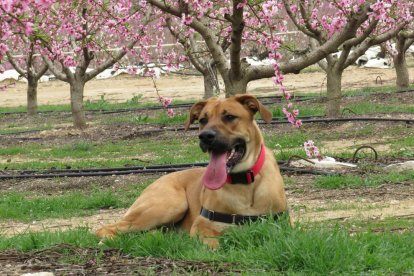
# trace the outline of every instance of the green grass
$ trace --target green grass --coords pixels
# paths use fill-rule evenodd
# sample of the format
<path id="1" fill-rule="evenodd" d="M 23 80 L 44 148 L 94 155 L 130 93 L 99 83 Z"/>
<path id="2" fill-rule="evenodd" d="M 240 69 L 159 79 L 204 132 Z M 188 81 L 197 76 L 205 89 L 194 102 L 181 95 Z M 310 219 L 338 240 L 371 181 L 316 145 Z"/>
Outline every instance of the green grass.
<path id="1" fill-rule="evenodd" d="M 144 124 L 142 123 L 165 124 L 179 124 L 183 125 L 186 121 L 188 117 L 187 112 L 183 113 L 177 113 L 174 117 L 170 117 L 163 111 L 159 111 L 155 116 L 143 115 L 142 114 L 133 116 L 129 115 L 121 115 L 103 119 L 102 122 L 104 124 L 110 124 L 129 123 Z"/>
<path id="2" fill-rule="evenodd" d="M 377 104 L 370 102 L 361 102 L 357 103 L 354 103 L 343 106 L 343 108 L 349 108 L 355 113 L 359 115 L 365 114 L 376 113 L 390 113 L 397 112 L 410 113 L 414 113 L 414 106 L 410 104 L 406 104 L 398 103 L 399 104 L 385 103 Z"/>
<path id="3" fill-rule="evenodd" d="M 24 221 L 41 220 L 47 218 L 67 218 L 75 216 L 84 216 L 89 215 L 101 209 L 118 208 L 126 208 L 131 205 L 142 191 L 151 181 L 147 181 L 146 184 L 134 185 L 123 188 L 118 188 L 117 190 L 100 188 L 97 183 L 95 190 L 87 193 L 81 192 L 68 192 L 63 195 L 47 196 L 38 196 L 34 197 L 26 193 L 17 193 L 13 192 L 0 194 L 0 219 L 10 219 Z"/>
<path id="4" fill-rule="evenodd" d="M 15 157 L 22 160 L 19 162 L 13 162 L 2 165 L 3 168 L 14 169 L 43 169 L 58 168 L 105 167 L 145 165 L 158 164 L 171 164 L 195 162 L 204 162 L 208 159 L 208 155 L 204 153 L 199 149 L 197 137 L 191 138 L 169 137 L 168 140 L 166 138 L 154 139 L 141 138 L 130 141 L 123 141 L 99 143 L 93 143 L 90 141 L 79 142 L 55 146 L 48 148 L 38 144 L 33 144 L 3 148 L 0 149 L 0 156 L 12 159 Z M 184 142 L 187 147 L 182 147 Z"/>
<path id="5" fill-rule="evenodd" d="M 84 102 L 84 106 L 85 110 L 106 110 L 127 109 L 132 108 L 130 109 L 146 107 L 161 106 L 161 104 L 157 102 L 145 102 L 141 99 L 143 95 L 135 95 L 130 99 L 123 102 L 110 102 L 106 100 L 103 94 L 100 99 L 95 101 L 87 100 Z M 71 108 L 69 104 L 64 105 L 41 105 L 37 108 L 39 112 L 62 111 L 70 112 Z M 0 113 L 7 112 L 27 112 L 27 106 L 19 106 L 17 107 L 0 107 Z M 191 101 L 173 100 L 172 104 L 186 103 L 195 101 Z"/>
<path id="6" fill-rule="evenodd" d="M 327 189 L 349 188 L 372 187 L 381 186 L 379 185 L 386 184 L 399 183 L 414 180 L 414 172 L 396 173 L 398 172 L 392 172 L 385 174 L 386 173 L 368 174 L 363 176 L 353 175 L 346 175 L 324 176 L 320 176 L 315 179 L 313 184 L 317 187 Z"/>
<path id="7" fill-rule="evenodd" d="M 397 90 L 396 86 L 392 85 L 380 85 L 382 86 L 369 87 L 365 87 L 354 89 L 345 89 L 342 94 L 345 96 L 353 96 L 366 95 L 380 93 L 387 93 L 391 94 Z M 414 85 L 410 85 L 408 89 L 414 89 Z"/>
<path id="8" fill-rule="evenodd" d="M 244 270 L 247 274 L 274 273 L 298 274 L 305 275 L 351 274 L 356 275 L 409 274 L 414 272 L 414 252 L 412 248 L 414 233 L 410 232 L 401 234 L 364 232 L 350 235 L 347 230 L 339 226 L 328 227 L 324 225 L 304 227 L 300 225 L 292 229 L 284 222 L 274 222 L 270 221 L 228 230 L 221 239 L 221 247 L 215 251 L 208 249 L 197 240 L 189 238 L 185 233 L 165 232 L 160 230 L 122 235 L 112 240 L 107 240 L 101 249 L 115 248 L 131 256 L 152 256 L 165 257 L 177 260 L 211 261 L 213 266 L 219 266 L 224 262 L 233 263 L 235 268 Z M 27 234 L 10 238 L 0 237 L 0 250 L 15 249 L 27 251 L 47 248 L 56 244 L 65 243 L 71 244 L 81 247 L 97 247 L 98 239 L 84 228 L 64 232 Z"/>
<path id="9" fill-rule="evenodd" d="M 411 147 L 411 151 L 413 151 L 414 149 L 414 134 L 412 135 L 407 137 L 403 137 L 398 139 L 394 139 L 392 145 L 393 148 L 406 147 Z"/>
<path id="10" fill-rule="evenodd" d="M 38 131 L 49 130 L 53 128 L 51 124 L 50 125 L 49 123 L 44 125 L 32 127 L 23 127 L 12 125 L 6 126 L 5 128 L 1 129 L 0 130 L 0 134 L 10 134 L 22 132 Z"/>

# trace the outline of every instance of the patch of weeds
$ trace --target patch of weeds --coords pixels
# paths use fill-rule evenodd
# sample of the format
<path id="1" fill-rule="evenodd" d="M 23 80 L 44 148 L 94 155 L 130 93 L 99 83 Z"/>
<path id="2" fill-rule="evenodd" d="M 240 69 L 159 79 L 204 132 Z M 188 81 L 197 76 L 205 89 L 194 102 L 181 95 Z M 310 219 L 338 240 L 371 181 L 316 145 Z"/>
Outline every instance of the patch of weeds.
<path id="1" fill-rule="evenodd" d="M 21 251 L 29 251 L 33 250 L 44 249 L 55 245 L 64 243 L 66 244 L 70 244 L 81 247 L 88 247 L 97 246 L 99 240 L 96 236 L 92 234 L 88 228 L 80 227 L 75 229 L 67 231 L 42 232 L 34 233 L 21 234 L 11 237 L 5 237 L 0 235 L 0 250 L 8 250 L 13 249 Z"/>
<path id="2" fill-rule="evenodd" d="M 271 148 L 277 148 L 279 147 L 283 149 L 290 148 L 299 148 L 297 147 L 303 148 L 303 143 L 308 140 L 309 140 L 309 135 L 306 133 L 296 131 L 293 133 L 287 133 L 275 135 L 270 135 L 266 134 L 265 137 L 266 145 Z"/>
<path id="3" fill-rule="evenodd" d="M 392 146 L 393 148 L 410 147 L 411 147 L 412 152 L 414 149 L 414 135 L 409 135 L 409 136 L 398 139 L 394 139 L 392 142 Z"/>
<path id="4" fill-rule="evenodd" d="M 350 109 L 357 114 L 382 113 L 403 112 L 409 113 L 413 113 L 414 111 L 414 106 L 411 105 L 401 104 L 373 103 L 369 101 L 367 102 L 361 102 L 349 104 L 343 107 L 351 108 Z"/>
<path id="5" fill-rule="evenodd" d="M 230 263 L 246 272 L 257 271 L 264 273 L 278 273 L 316 275 L 339 274 L 373 274 L 373 275 L 410 273 L 414 270 L 412 243 L 414 233 L 409 232 L 400 234 L 391 233 L 359 232 L 351 234 L 340 225 L 328 227 L 319 224 L 305 225 L 298 224 L 295 228 L 291 228 L 287 220 L 282 219 L 278 221 L 269 220 L 239 227 L 230 228 L 220 239 L 220 248 L 216 250 L 210 250 L 199 241 L 191 238 L 186 233 L 166 232 L 158 230 L 120 235 L 111 240 L 106 240 L 101 248 L 116 248 L 131 256 L 156 256 L 179 260 L 212 262 L 212 265 L 220 267 L 220 263 Z M 21 235 L 13 238 L 0 237 L 0 250 L 16 248 L 26 250 L 45 248 L 61 243 L 75 244 L 80 247 L 97 247 L 98 239 L 83 229 L 54 233 L 48 232 L 42 233 Z"/>
<path id="6" fill-rule="evenodd" d="M 147 114 L 143 115 L 144 114 L 139 114 L 138 116 L 134 116 L 132 119 L 133 123 L 138 123 L 136 124 L 144 123 L 148 123 L 149 116 Z"/>
<path id="7" fill-rule="evenodd" d="M 101 95 L 99 100 L 97 101 L 92 101 L 88 99 L 88 100 L 84 102 L 84 106 L 86 110 L 103 110 L 109 107 L 109 103 L 105 98 L 105 94 L 102 95 Z"/>
<path id="8" fill-rule="evenodd" d="M 59 196 L 37 197 L 29 197 L 28 194 L 20 193 L 3 193 L 0 197 L 0 218 L 5 219 L 12 219 L 24 221 L 38 220 L 48 218 L 65 218 L 73 216 L 81 216 L 90 215 L 94 211 L 102 209 L 119 208 L 125 208 L 130 206 L 147 185 L 132 185 L 124 189 L 120 189 L 116 191 L 109 189 L 97 189 L 89 193 L 74 192 Z"/>
<path id="9" fill-rule="evenodd" d="M 384 184 L 398 183 L 407 181 L 414 180 L 414 172 L 400 173 L 392 172 L 387 174 L 369 174 L 362 176 L 350 175 L 320 176 L 315 179 L 313 184 L 317 187 L 321 188 L 330 189 L 347 188 L 370 187 L 375 187 Z"/>
<path id="10" fill-rule="evenodd" d="M 294 187 L 296 183 L 295 179 L 292 177 L 284 175 L 282 175 L 284 182 L 285 187 Z"/>
<path id="11" fill-rule="evenodd" d="M 305 105 L 302 103 L 297 103 L 295 106 L 298 108 L 299 112 L 299 117 L 318 116 L 322 116 L 325 114 L 324 107 L 322 106 L 313 106 Z M 282 119 L 286 119 L 286 117 L 282 111 L 282 108 L 272 108 L 271 110 L 273 118 L 274 117 L 280 118 Z"/>
<path id="12" fill-rule="evenodd" d="M 126 101 L 126 105 L 131 106 L 139 106 L 141 103 L 142 98 L 142 94 L 137 94 L 139 95 L 135 95 L 130 99 Z"/>
<path id="13" fill-rule="evenodd" d="M 323 275 L 332 274 L 374 272 L 392 272 L 399 273 L 413 269 L 414 264 L 406 259 L 401 262 L 397 261 L 402 257 L 413 259 L 414 253 L 405 242 L 414 237 L 414 233 L 407 233 L 402 235 L 392 234 L 377 235 L 372 233 L 365 233 L 352 236 L 344 229 L 339 226 L 331 229 L 315 226 L 307 229 L 299 225 L 293 229 L 279 222 L 269 223 L 255 224 L 249 227 L 235 228 L 227 232 L 223 239 L 223 247 L 219 250 L 228 256 L 226 260 L 231 261 L 242 260 L 244 265 L 249 264 L 254 267 L 260 266 L 264 270 L 295 273 L 299 272 L 307 274 Z M 393 247 L 396 251 L 391 253 Z M 398 247 L 402 246 L 401 251 Z"/>
<path id="14" fill-rule="evenodd" d="M 11 155 L 17 155 L 22 154 L 28 151 L 24 148 L 26 147 L 17 146 L 13 146 L 15 147 L 0 148 L 0 155 L 10 156 Z"/>

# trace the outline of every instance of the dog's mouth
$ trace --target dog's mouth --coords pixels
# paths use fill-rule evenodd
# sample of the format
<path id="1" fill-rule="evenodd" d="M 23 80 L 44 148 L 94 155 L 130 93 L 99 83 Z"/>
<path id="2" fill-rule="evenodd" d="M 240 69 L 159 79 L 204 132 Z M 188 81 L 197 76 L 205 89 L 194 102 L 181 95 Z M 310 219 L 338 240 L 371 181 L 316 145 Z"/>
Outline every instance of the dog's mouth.
<path id="1" fill-rule="evenodd" d="M 229 150 L 222 152 L 212 151 L 214 150 L 209 151 L 210 156 L 210 160 L 205 173 L 203 177 L 203 182 L 206 187 L 210 189 L 215 190 L 221 188 L 225 184 L 227 179 L 227 175 L 232 169 L 236 165 L 242 160 L 245 154 L 246 150 L 246 145 L 244 141 L 237 141 Z"/>
<path id="2" fill-rule="evenodd" d="M 241 161 L 246 151 L 246 147 L 245 143 L 238 143 L 240 144 L 236 144 L 231 150 L 232 151 L 227 152 L 226 166 L 226 170 L 228 174 L 229 173 L 233 167 Z"/>

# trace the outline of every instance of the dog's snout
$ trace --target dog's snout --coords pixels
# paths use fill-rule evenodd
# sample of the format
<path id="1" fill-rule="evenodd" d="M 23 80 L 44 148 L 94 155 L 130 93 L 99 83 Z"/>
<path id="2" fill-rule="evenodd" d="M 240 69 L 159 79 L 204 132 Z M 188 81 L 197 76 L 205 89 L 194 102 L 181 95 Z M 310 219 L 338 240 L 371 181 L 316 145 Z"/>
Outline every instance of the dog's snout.
<path id="1" fill-rule="evenodd" d="M 199 134 L 199 137 L 200 141 L 208 145 L 212 144 L 216 137 L 217 133 L 212 129 L 207 129 L 209 130 L 205 130 Z"/>

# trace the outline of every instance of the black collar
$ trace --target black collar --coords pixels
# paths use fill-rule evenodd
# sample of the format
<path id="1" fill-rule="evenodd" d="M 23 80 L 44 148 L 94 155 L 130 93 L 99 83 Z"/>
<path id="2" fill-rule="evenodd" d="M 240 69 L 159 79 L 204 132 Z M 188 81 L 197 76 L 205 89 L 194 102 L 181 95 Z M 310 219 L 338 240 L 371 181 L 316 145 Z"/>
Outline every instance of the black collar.
<path id="1" fill-rule="evenodd" d="M 214 221 L 231 224 L 241 225 L 250 222 L 254 222 L 260 219 L 266 219 L 270 216 L 267 215 L 249 216 L 234 214 L 227 214 L 206 209 L 202 206 L 200 213 L 200 215 L 212 221 Z M 272 215 L 274 220 L 276 221 L 282 216 L 285 214 L 288 214 L 288 210 L 283 212 L 277 213 Z"/>

